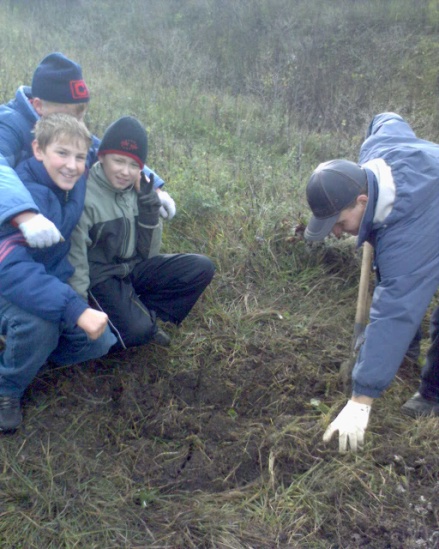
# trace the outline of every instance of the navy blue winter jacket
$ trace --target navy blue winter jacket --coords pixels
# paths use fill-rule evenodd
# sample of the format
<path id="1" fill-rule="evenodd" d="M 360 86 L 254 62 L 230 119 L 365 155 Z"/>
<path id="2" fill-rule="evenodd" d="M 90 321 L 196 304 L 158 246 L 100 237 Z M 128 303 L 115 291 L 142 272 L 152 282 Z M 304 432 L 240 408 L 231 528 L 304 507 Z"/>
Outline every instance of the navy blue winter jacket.
<path id="1" fill-rule="evenodd" d="M 369 199 L 359 232 L 358 246 L 367 240 L 374 246 L 376 263 L 379 273 L 379 282 L 374 292 L 365 342 L 361 349 L 353 373 L 353 395 L 364 395 L 376 398 L 391 383 L 401 363 L 411 341 L 439 284 L 439 145 L 418 138 L 405 120 L 395 113 L 383 113 L 374 118 L 369 128 L 368 135 L 360 150 L 359 162 L 367 170 Z"/>
<path id="2" fill-rule="evenodd" d="M 42 163 L 33 157 L 19 164 L 16 172 L 35 202 L 40 212 L 57 226 L 66 241 L 48 248 L 40 249 L 29 248 L 20 232 L 6 227 L 0 233 L 0 294 L 7 300 L 28 312 L 47 320 L 73 327 L 88 305 L 66 282 L 74 270 L 67 258 L 70 247 L 70 236 L 82 213 L 85 193 L 85 175 L 79 179 L 74 188 L 68 192 L 62 190 L 53 183 Z"/>
<path id="3" fill-rule="evenodd" d="M 14 99 L 0 107 L 0 225 L 7 222 L 21 212 L 28 210 L 38 212 L 39 210 L 32 197 L 20 181 L 14 170 L 20 161 L 27 159 L 33 155 L 31 145 L 33 138 L 32 129 L 39 118 L 30 101 L 31 95 L 31 87 L 21 86 L 17 91 Z M 101 141 L 94 135 L 92 144 L 87 161 L 87 166 L 91 167 L 97 159 L 97 150 Z M 161 187 L 165 182 L 155 173 L 155 187 Z M 147 173 L 152 173 L 150 169 L 146 167 Z"/>

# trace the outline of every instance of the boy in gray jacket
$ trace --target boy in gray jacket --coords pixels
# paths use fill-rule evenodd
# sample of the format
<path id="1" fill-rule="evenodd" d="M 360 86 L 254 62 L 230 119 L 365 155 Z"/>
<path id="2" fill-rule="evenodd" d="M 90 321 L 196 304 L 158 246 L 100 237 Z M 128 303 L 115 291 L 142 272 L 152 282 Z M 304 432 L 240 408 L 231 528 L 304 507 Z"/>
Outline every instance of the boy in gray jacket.
<path id="1" fill-rule="evenodd" d="M 69 282 L 80 295 L 90 298 L 94 305 L 107 313 L 119 341 L 112 350 L 145 344 L 152 340 L 161 345 L 169 345 L 170 337 L 157 326 L 157 318 L 178 324 L 185 318 L 213 277 L 214 267 L 210 259 L 199 254 L 162 254 L 151 256 L 151 240 L 153 231 L 158 225 L 161 202 L 153 188 L 153 173 L 149 181 L 142 171 L 147 155 L 147 134 L 139 121 L 132 117 L 126 116 L 117 120 L 107 128 L 98 151 L 99 160 L 89 172 L 84 211 L 72 237 L 70 260 L 76 270 Z"/>

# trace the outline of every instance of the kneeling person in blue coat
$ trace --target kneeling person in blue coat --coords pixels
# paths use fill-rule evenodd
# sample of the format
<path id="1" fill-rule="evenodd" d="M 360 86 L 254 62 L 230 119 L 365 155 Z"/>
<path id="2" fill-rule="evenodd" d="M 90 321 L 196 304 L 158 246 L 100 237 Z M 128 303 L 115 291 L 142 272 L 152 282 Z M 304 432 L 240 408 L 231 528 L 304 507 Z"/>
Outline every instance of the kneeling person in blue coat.
<path id="1" fill-rule="evenodd" d="M 72 289 L 67 282 L 74 270 L 67 258 L 70 246 L 70 236 L 82 212 L 85 183 L 84 175 L 88 150 L 91 143 L 91 136 L 84 123 L 67 114 L 52 114 L 39 120 L 35 128 L 35 139 L 32 144 L 34 156 L 20 164 L 16 171 L 43 215 L 53 222 L 63 237 L 63 241 L 49 248 L 29 248 L 19 229 L 4 228 L 0 234 L 0 322 L 2 335 L 6 336 L 6 345 L 0 356 L 0 430 L 15 430 L 22 421 L 21 397 L 47 359 L 61 366 L 97 358 L 107 353 L 116 340 L 108 327 L 108 316 L 104 313 L 90 308 L 87 302 Z"/>
<path id="2" fill-rule="evenodd" d="M 162 345 L 168 345 L 171 339 L 157 324 L 157 319 L 179 325 L 188 314 L 212 279 L 215 269 L 210 259 L 200 254 L 160 254 L 152 246 L 152 236 L 159 223 L 160 200 L 153 188 L 153 173 L 148 179 L 142 171 L 147 155 L 147 133 L 138 120 L 129 116 L 123 116 L 107 128 L 98 150 L 99 161 L 93 165 L 88 177 L 84 211 L 72 237 L 70 260 L 75 267 L 75 272 L 69 282 L 76 291 L 85 298 L 89 297 L 95 305 L 108 314 L 114 332 L 118 337 L 118 343 L 113 350 L 142 345 L 152 341 Z"/>
<path id="3" fill-rule="evenodd" d="M 358 247 L 367 241 L 373 246 L 378 278 L 370 311 L 370 319 L 353 373 L 353 394 L 347 404 L 328 428 L 324 436 L 325 441 L 330 440 L 335 432 L 339 433 L 339 451 L 354 450 L 362 446 L 373 401 L 390 385 L 439 285 L 439 145 L 417 137 L 407 122 L 396 113 L 383 113 L 376 116 L 370 124 L 367 138 L 361 146 L 359 164 L 342 159 L 322 163 L 313 173 L 307 185 L 307 199 L 313 214 L 305 232 L 305 238 L 312 241 L 324 239 L 331 231 L 338 237 L 344 232 L 358 236 Z M 431 344 L 421 376 L 419 391 L 403 405 L 402 412 L 414 417 L 432 415 L 439 416 L 439 307 L 431 315 Z"/>

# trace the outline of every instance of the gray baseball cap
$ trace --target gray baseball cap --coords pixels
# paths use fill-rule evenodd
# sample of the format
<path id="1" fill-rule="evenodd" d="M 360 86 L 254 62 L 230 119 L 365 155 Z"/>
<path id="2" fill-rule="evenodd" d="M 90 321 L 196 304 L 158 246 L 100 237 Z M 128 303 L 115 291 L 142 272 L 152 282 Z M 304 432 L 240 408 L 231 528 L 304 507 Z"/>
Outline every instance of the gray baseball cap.
<path id="1" fill-rule="evenodd" d="M 331 231 L 337 221 L 341 211 L 354 202 L 359 195 L 367 189 L 367 177 L 364 169 L 356 163 L 342 159 L 335 159 L 321 164 L 316 168 L 311 176 L 306 189 L 307 200 L 313 214 L 306 228 L 304 235 L 306 240 L 313 241 L 323 240 Z"/>

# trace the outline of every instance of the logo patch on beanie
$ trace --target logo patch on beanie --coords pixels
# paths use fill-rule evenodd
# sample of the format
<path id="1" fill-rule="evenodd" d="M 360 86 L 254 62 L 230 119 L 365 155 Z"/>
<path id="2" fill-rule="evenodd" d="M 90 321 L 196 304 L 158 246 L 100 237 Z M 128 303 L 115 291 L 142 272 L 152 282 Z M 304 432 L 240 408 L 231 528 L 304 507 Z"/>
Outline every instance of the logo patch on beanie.
<path id="1" fill-rule="evenodd" d="M 125 139 L 121 141 L 121 146 L 123 150 L 128 151 L 137 151 L 139 147 L 135 141 L 130 139 Z"/>
<path id="2" fill-rule="evenodd" d="M 76 100 L 81 100 L 88 99 L 89 97 L 89 92 L 84 80 L 73 80 L 71 81 L 70 82 L 70 87 L 72 95 L 72 98 Z"/>

